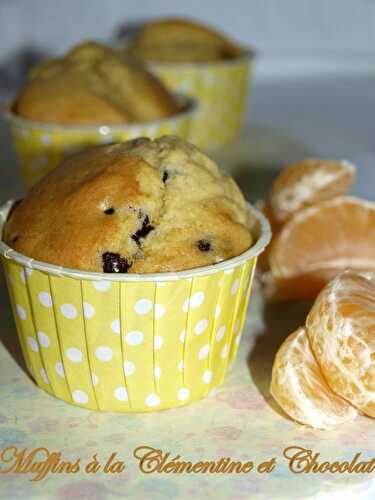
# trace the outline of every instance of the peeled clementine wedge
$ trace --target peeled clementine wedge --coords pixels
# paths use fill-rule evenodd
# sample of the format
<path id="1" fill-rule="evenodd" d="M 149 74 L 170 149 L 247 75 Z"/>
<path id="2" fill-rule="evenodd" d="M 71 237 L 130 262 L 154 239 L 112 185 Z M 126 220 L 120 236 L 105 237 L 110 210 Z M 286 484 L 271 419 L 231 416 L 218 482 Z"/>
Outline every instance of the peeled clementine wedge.
<path id="1" fill-rule="evenodd" d="M 306 322 L 306 326 L 312 350 L 318 360 L 323 374 L 333 391 L 347 400 L 354 406 L 368 415 L 375 417 L 375 286 L 373 282 L 359 275 L 347 272 L 338 276 L 321 292 L 309 314 Z"/>
<path id="2" fill-rule="evenodd" d="M 337 162 L 337 161 L 318 159 L 308 159 L 287 166 L 276 179 L 272 187 L 270 203 L 274 217 L 280 222 L 284 222 L 289 219 L 292 215 L 302 209 L 320 202 L 345 194 L 353 182 L 355 175 L 355 166 L 346 161 Z"/>
<path id="3" fill-rule="evenodd" d="M 295 332 L 288 336 L 277 352 L 272 369 L 271 393 L 280 406 L 292 419 L 315 428 L 324 429 L 329 429 L 352 419 L 357 415 L 357 411 L 343 399 L 333 393 L 324 378 L 317 362 L 311 351 L 305 328 L 300 328 Z"/>
<path id="4" fill-rule="evenodd" d="M 269 260 L 270 270 L 280 298 L 295 299 L 314 298 L 327 282 L 340 272 L 346 269 L 375 272 L 375 203 L 351 197 L 339 197 L 302 210 L 291 218 L 281 229 L 272 243 L 269 253 Z"/>

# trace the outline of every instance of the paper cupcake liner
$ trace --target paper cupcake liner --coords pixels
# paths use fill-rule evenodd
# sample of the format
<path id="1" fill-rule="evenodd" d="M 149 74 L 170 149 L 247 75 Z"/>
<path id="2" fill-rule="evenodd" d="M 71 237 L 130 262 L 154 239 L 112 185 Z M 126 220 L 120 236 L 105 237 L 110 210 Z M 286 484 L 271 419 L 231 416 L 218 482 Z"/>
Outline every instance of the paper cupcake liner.
<path id="1" fill-rule="evenodd" d="M 256 244 L 242 255 L 219 264 L 181 272 L 144 275 L 116 275 L 100 273 L 79 272 L 29 259 L 0 242 L 0 248 L 17 329 L 27 368 L 39 387 L 58 398 L 75 405 L 92 410 L 123 412 L 146 412 L 180 406 L 202 398 L 223 381 L 229 362 L 235 359 L 244 322 L 257 258 L 269 241 L 270 233 L 268 222 L 257 210 L 251 209 L 258 222 L 259 236 Z M 0 210 L 1 229 L 11 205 L 9 203 Z"/>
<path id="2" fill-rule="evenodd" d="M 181 92 L 197 99 L 200 104 L 200 109 L 193 119 L 190 140 L 199 147 L 208 150 L 218 149 L 233 142 L 239 131 L 246 113 L 249 90 L 253 74 L 253 65 L 254 57 L 251 51 L 233 60 L 208 63 L 152 64 L 149 68 L 161 78 L 168 87 L 177 92 Z"/>
<path id="3" fill-rule="evenodd" d="M 171 134 L 190 141 L 190 136 L 192 117 L 199 112 L 198 106 L 195 101 L 178 94 L 178 98 L 185 110 L 174 116 L 152 122 L 139 124 L 109 125 L 65 125 L 42 123 L 20 117 L 8 110 L 4 113 L 10 123 L 14 146 L 19 162 L 21 175 L 26 187 L 30 187 L 36 182 L 61 163 L 64 157 L 87 146 L 117 142 L 121 142 L 143 136 L 153 138 Z"/>

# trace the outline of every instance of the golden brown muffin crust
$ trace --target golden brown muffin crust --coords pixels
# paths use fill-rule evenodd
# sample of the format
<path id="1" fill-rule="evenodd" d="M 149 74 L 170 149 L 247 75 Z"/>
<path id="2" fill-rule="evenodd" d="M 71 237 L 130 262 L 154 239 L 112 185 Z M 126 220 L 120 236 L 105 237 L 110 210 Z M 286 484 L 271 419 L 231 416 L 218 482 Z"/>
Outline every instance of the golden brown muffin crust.
<path id="1" fill-rule="evenodd" d="M 245 51 L 218 31 L 194 21 L 188 19 L 178 18 L 167 18 L 165 19 L 157 19 L 144 23 L 129 48 L 129 53 L 134 55 L 145 61 L 158 63 L 169 62 L 206 62 L 230 59 L 237 57 Z"/>
<path id="2" fill-rule="evenodd" d="M 129 59 L 125 60 L 118 57 L 108 48 L 93 42 L 86 42 L 74 48 L 63 58 L 49 60 L 37 66 L 30 75 L 30 80 L 18 97 L 14 105 L 15 112 L 24 117 L 38 121 L 65 124 L 94 124 L 99 123 L 114 124 L 153 121 L 173 115 L 180 111 L 178 104 L 162 83 L 137 63 Z"/>
<path id="3" fill-rule="evenodd" d="M 164 137 L 156 140 L 140 139 L 110 146 L 100 146 L 71 157 L 37 184 L 12 212 L 5 226 L 3 239 L 9 246 L 31 258 L 66 267 L 90 271 L 143 273 L 175 271 L 213 264 L 240 254 L 252 245 L 252 236 L 247 224 L 247 212 L 244 198 L 234 181 L 221 173 L 215 163 L 193 146 L 175 137 Z"/>

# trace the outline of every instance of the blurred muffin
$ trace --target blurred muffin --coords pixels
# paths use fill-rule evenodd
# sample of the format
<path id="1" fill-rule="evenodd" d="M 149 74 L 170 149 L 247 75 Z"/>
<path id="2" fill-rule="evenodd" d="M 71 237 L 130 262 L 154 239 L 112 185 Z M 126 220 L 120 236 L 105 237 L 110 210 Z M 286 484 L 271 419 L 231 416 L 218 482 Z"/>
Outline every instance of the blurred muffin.
<path id="1" fill-rule="evenodd" d="M 220 172 L 216 164 L 192 145 L 171 135 L 154 140 L 144 138 L 113 145 L 96 147 L 71 157 L 32 188 L 26 197 L 13 210 L 6 223 L 3 239 L 9 246 L 31 258 L 66 267 L 90 271 L 124 273 L 145 273 L 175 271 L 214 264 L 238 255 L 248 249 L 253 242 L 244 198 L 234 181 Z"/>
<path id="2" fill-rule="evenodd" d="M 207 62 L 225 60 L 234 58 L 243 53 L 243 49 L 230 40 L 224 35 L 213 29 L 196 22 L 180 18 L 165 18 L 144 23 L 129 47 L 128 52 L 146 62 L 159 63 L 200 62 Z"/>
<path id="3" fill-rule="evenodd" d="M 16 100 L 13 107 L 15 112 L 22 117 L 42 122 L 65 124 L 116 124 L 146 122 L 171 116 L 179 112 L 179 106 L 173 97 L 159 80 L 134 61 L 121 59 L 109 48 L 93 42 L 86 42 L 74 48 L 62 58 L 49 60 L 36 67 L 32 73 L 29 81 Z"/>

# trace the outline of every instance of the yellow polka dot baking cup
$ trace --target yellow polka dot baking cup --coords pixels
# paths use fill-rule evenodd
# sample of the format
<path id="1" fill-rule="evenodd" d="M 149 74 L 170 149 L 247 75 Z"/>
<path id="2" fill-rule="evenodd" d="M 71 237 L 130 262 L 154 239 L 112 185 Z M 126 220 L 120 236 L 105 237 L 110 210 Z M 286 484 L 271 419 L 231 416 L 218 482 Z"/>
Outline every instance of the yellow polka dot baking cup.
<path id="1" fill-rule="evenodd" d="M 232 143 L 238 134 L 246 113 L 248 96 L 253 72 L 254 55 L 250 51 L 236 59 L 209 63 L 182 63 L 176 64 L 168 63 L 151 65 L 151 69 L 163 80 L 168 87 L 177 92 L 181 92 L 197 99 L 200 105 L 199 111 L 193 118 L 190 139 L 196 145 L 206 150 L 215 150 Z"/>
<path id="2" fill-rule="evenodd" d="M 36 182 L 61 163 L 66 156 L 88 146 L 116 142 L 120 142 L 143 136 L 153 138 L 171 134 L 176 135 L 184 139 L 190 139 L 190 129 L 193 116 L 199 112 L 198 106 L 194 100 L 178 95 L 183 110 L 178 115 L 152 122 L 140 124 L 108 125 L 85 125 L 81 126 L 52 124 L 37 122 L 20 117 L 8 110 L 5 114 L 10 123 L 14 146 L 19 162 L 21 175 L 26 187 L 30 187 Z"/>
<path id="3" fill-rule="evenodd" d="M 19 254 L 0 241 L 0 249 L 20 343 L 28 370 L 39 387 L 58 398 L 75 405 L 92 410 L 123 412 L 146 412 L 181 406 L 204 397 L 215 387 L 222 383 L 229 363 L 235 359 L 244 323 L 257 257 L 270 240 L 269 223 L 257 210 L 250 208 L 254 221 L 254 233 L 257 238 L 256 244 L 242 255 L 218 264 L 187 271 L 149 275 L 92 273 L 72 270 L 36 261 Z M 0 231 L 12 205 L 10 202 L 0 209 Z"/>

